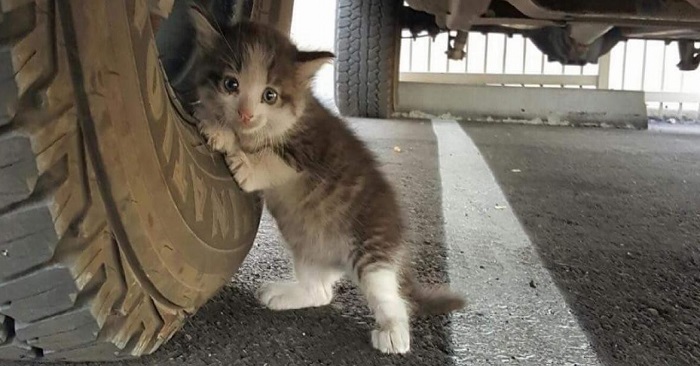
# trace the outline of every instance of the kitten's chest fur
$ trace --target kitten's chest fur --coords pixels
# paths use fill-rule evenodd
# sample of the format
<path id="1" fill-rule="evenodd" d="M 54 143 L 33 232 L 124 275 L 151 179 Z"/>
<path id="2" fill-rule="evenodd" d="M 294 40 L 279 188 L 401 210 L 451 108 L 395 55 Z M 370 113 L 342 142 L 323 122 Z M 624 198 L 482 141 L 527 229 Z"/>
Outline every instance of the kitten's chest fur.
<path id="1" fill-rule="evenodd" d="M 264 191 L 263 194 L 267 208 L 276 221 L 287 245 L 293 251 L 299 253 L 306 253 L 305 257 L 313 257 L 330 265 L 340 264 L 339 258 L 346 258 L 350 251 L 352 242 L 351 227 L 348 218 L 348 203 L 340 201 L 334 196 L 338 193 L 329 192 L 328 184 L 324 182 L 320 183 L 311 178 L 308 174 L 301 174 L 298 178 L 287 183 Z"/>
<path id="2" fill-rule="evenodd" d="M 240 136 L 239 148 L 226 150 L 227 160 L 234 176 L 244 190 L 261 190 L 269 211 L 275 219 L 288 246 L 294 251 L 328 264 L 341 263 L 348 258 L 351 252 L 368 241 L 381 239 L 384 244 L 376 246 L 372 250 L 384 251 L 387 257 L 402 257 L 401 214 L 393 189 L 380 172 L 374 156 L 343 121 L 323 108 L 312 96 L 303 116 L 297 121 L 298 128 L 275 142 L 247 152 L 245 136 Z M 233 133 L 227 140 L 236 140 Z"/>
<path id="3" fill-rule="evenodd" d="M 289 136 L 281 149 L 276 150 L 283 160 L 301 173 L 297 177 L 262 192 L 268 207 L 289 246 L 304 246 L 304 251 L 314 251 L 318 254 L 334 258 L 346 258 L 349 251 L 366 237 L 389 231 L 391 239 L 400 241 L 400 211 L 391 187 L 379 171 L 376 161 L 365 145 L 354 134 L 344 122 L 312 102 L 304 122 L 306 127 Z"/>

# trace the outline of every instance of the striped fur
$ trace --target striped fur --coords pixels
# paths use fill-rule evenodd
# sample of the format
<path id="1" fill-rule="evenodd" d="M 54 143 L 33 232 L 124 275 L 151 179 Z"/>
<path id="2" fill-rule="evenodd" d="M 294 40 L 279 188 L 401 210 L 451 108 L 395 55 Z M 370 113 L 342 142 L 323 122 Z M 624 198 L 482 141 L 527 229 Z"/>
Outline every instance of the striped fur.
<path id="1" fill-rule="evenodd" d="M 259 289 L 258 297 L 263 304 L 276 311 L 326 305 L 332 300 L 333 284 L 344 275 L 357 282 L 376 318 L 377 326 L 371 337 L 373 346 L 384 353 L 404 353 L 410 350 L 409 318 L 412 314 L 449 312 L 465 306 L 462 298 L 445 288 L 429 289 L 415 281 L 410 267 L 409 248 L 402 237 L 403 223 L 396 195 L 391 185 L 379 170 L 377 160 L 366 146 L 341 119 L 322 106 L 309 90 L 310 78 L 329 56 L 327 52 L 300 52 L 285 36 L 270 28 L 252 23 L 242 23 L 220 31 L 194 13 L 195 23 L 205 56 L 199 69 L 198 90 L 201 99 L 196 114 L 211 145 L 225 153 L 235 178 L 244 190 L 262 192 L 268 209 L 276 221 L 294 260 L 296 277 L 295 282 L 266 284 Z M 261 91 L 273 86 L 283 98 L 274 105 L 250 106 L 250 95 Z M 241 80 L 239 95 L 223 92 L 215 81 L 233 74 Z M 236 115 L 243 102 L 254 111 L 253 123 L 243 123 Z"/>

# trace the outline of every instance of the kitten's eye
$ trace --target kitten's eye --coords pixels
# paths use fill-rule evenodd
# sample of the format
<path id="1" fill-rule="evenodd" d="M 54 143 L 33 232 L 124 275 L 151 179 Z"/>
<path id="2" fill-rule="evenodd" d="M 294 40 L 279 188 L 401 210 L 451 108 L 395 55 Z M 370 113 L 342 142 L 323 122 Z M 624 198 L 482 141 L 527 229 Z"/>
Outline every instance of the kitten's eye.
<path id="1" fill-rule="evenodd" d="M 223 87 L 226 92 L 231 93 L 237 92 L 239 88 L 239 85 L 238 80 L 232 77 L 225 77 L 222 82 Z"/>
<path id="2" fill-rule="evenodd" d="M 271 105 L 275 103 L 278 97 L 277 93 L 274 89 L 270 88 L 266 88 L 263 93 L 262 97 L 262 101 L 266 103 Z"/>

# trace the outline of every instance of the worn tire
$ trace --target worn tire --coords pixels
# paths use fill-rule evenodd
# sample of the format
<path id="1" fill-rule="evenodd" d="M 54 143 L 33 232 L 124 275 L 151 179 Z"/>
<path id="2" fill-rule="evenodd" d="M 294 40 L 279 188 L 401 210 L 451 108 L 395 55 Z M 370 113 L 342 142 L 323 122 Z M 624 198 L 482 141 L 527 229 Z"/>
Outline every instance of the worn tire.
<path id="1" fill-rule="evenodd" d="M 219 156 L 207 150 L 168 89 L 160 66 L 149 19 L 147 0 L 95 1 L 0 0 L 0 237 L 0 359 L 93 361 L 123 359 L 153 352 L 176 332 L 185 320 L 231 278 L 249 250 L 258 226 L 261 207 L 258 199 L 239 190 Z"/>
<path id="2" fill-rule="evenodd" d="M 398 80 L 398 69 L 400 40 L 399 11 L 402 2 L 395 0 L 337 0 L 336 55 L 335 80 L 336 88 L 335 99 L 341 113 L 348 116 L 385 118 L 391 115 L 394 105 L 394 96 Z"/>

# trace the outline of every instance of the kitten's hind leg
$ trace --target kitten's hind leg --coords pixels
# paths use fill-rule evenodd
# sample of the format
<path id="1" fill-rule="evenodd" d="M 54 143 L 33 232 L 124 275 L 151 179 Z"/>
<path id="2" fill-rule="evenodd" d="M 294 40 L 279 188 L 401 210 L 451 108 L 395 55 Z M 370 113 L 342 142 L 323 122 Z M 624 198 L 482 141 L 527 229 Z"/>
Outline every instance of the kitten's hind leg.
<path id="1" fill-rule="evenodd" d="M 399 287 L 399 275 L 393 266 L 375 266 L 363 270 L 359 277 L 359 284 L 367 299 L 369 306 L 373 312 L 377 323 L 377 329 L 372 331 L 371 336 L 373 347 L 384 353 L 407 353 L 410 349 L 410 329 L 408 305 L 402 296 Z"/>
<path id="2" fill-rule="evenodd" d="M 337 269 L 329 267 L 310 264 L 306 262 L 295 262 L 295 267 L 296 281 L 292 282 L 277 282 L 264 284 L 257 290 L 257 297 L 262 304 L 273 310 L 287 310 L 328 305 L 331 301 L 333 297 L 333 285 L 342 277 L 343 272 Z"/>

